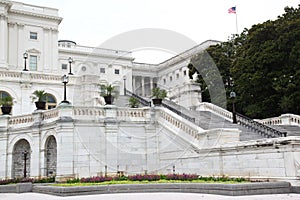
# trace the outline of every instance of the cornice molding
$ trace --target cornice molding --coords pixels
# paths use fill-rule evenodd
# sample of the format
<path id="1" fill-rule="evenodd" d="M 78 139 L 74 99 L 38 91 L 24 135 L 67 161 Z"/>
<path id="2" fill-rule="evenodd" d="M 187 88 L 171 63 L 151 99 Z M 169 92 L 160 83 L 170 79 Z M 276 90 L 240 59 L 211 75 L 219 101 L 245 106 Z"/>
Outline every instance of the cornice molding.
<path id="1" fill-rule="evenodd" d="M 37 17 L 53 20 L 58 21 L 58 24 L 60 24 L 63 18 L 62 17 L 58 17 L 54 16 L 46 15 L 35 13 L 23 11 L 11 9 L 10 11 L 9 9 L 9 13 L 18 14 Z"/>

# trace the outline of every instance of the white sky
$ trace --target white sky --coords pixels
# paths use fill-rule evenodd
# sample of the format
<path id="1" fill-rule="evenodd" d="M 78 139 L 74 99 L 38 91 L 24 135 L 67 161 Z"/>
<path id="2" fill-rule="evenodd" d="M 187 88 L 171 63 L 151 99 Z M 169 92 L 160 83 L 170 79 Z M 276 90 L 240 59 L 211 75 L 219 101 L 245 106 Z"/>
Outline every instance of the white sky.
<path id="1" fill-rule="evenodd" d="M 228 9 L 235 5 L 237 9 L 238 29 L 240 33 L 245 28 L 250 28 L 254 24 L 261 23 L 267 20 L 275 20 L 279 15 L 283 14 L 285 6 L 290 6 L 297 7 L 300 2 L 297 0 L 84 0 L 23 0 L 20 2 L 36 5 L 51 7 L 59 9 L 59 16 L 64 18 L 59 28 L 59 39 L 73 40 L 80 45 L 90 46 L 95 47 L 116 35 L 136 29 L 147 28 L 159 28 L 166 29 L 177 32 L 184 35 L 197 43 L 210 39 L 225 41 L 232 34 L 236 33 L 236 27 L 235 14 L 228 14 Z M 159 62 L 152 59 L 148 60 L 136 52 L 135 56 L 137 61 L 144 62 Z M 163 52 L 156 54 L 157 59 L 163 59 L 170 55 Z M 148 48 L 147 53 L 151 53 Z"/>

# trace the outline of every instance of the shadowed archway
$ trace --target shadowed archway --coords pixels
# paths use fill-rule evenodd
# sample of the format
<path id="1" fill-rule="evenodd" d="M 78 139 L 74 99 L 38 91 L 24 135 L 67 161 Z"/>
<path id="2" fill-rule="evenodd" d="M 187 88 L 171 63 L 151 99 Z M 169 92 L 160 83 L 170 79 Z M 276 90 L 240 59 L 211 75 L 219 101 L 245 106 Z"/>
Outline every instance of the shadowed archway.
<path id="1" fill-rule="evenodd" d="M 57 145 L 56 140 L 54 136 L 49 136 L 47 139 L 45 146 L 45 158 L 46 164 L 45 162 L 46 168 L 46 176 L 51 177 L 56 175 L 57 161 Z"/>
<path id="2" fill-rule="evenodd" d="M 22 178 L 24 177 L 24 173 L 26 173 L 26 177 L 30 177 L 30 173 L 31 155 L 31 150 L 30 145 L 27 140 L 23 139 L 20 139 L 14 146 L 12 156 L 12 177 L 15 178 Z M 26 158 L 26 169 L 24 172 L 25 160 Z"/>

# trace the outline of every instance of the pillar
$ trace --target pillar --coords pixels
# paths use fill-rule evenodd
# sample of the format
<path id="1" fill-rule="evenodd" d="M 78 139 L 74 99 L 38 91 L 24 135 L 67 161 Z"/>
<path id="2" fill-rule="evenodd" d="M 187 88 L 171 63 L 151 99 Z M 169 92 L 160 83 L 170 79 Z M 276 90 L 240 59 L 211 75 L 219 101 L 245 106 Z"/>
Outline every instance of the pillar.
<path id="1" fill-rule="evenodd" d="M 66 181 L 67 179 L 71 179 L 76 177 L 75 171 L 76 157 L 77 157 L 75 149 L 76 148 L 74 132 L 74 126 L 72 116 L 72 106 L 68 105 L 60 105 L 59 108 L 59 113 L 60 119 L 57 123 L 56 134 L 57 132 L 57 164 L 58 162 L 57 168 L 56 181 Z"/>
<path id="2" fill-rule="evenodd" d="M 142 77 L 141 78 L 141 82 L 142 94 L 143 98 L 145 95 L 145 80 L 144 79 L 146 78 Z"/>
<path id="3" fill-rule="evenodd" d="M 8 33 L 7 16 L 4 14 L 0 14 L 0 68 L 8 68 L 7 63 L 7 58 L 8 40 Z"/>
<path id="4" fill-rule="evenodd" d="M 136 84 L 135 86 L 136 82 L 136 77 L 134 76 L 132 77 L 133 81 L 132 86 L 133 84 L 132 88 L 132 92 L 135 93 L 136 93 Z"/>
<path id="5" fill-rule="evenodd" d="M 153 83 L 153 79 L 154 78 L 150 77 L 150 95 L 152 95 Z"/>
<path id="6" fill-rule="evenodd" d="M 2 115 L 4 116 L 0 116 L 0 179 L 10 178 L 10 174 L 8 174 L 7 167 L 7 158 L 8 154 L 7 150 L 8 140 L 7 133 L 8 135 L 8 122 L 10 118 L 10 116 Z"/>

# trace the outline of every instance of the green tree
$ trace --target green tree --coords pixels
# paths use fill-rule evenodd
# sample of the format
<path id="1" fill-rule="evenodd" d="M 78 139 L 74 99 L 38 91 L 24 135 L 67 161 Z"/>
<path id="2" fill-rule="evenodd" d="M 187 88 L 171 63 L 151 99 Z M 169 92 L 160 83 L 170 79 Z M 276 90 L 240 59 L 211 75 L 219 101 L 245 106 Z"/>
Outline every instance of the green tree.
<path id="1" fill-rule="evenodd" d="M 254 25 L 249 30 L 245 29 L 240 35 L 235 35 L 227 41 L 207 48 L 207 52 L 213 60 L 221 75 L 226 89 L 227 98 L 232 89 L 237 93 L 236 106 L 237 111 L 250 117 L 255 118 L 261 118 L 277 116 L 283 113 L 292 112 L 290 113 L 300 114 L 300 21 L 300 4 L 297 8 L 286 7 L 284 14 L 273 21 L 269 20 L 263 23 Z M 189 66 L 190 72 L 190 76 L 197 72 L 198 74 L 198 81 L 203 89 L 203 101 L 210 101 L 211 94 L 204 88 L 214 87 L 207 81 L 205 81 L 205 75 L 207 74 L 206 61 L 201 54 L 195 56 L 192 60 Z M 234 80 L 234 86 L 230 87 Z M 228 98 L 227 102 L 232 101 Z M 231 104 L 228 104 L 229 110 Z"/>

